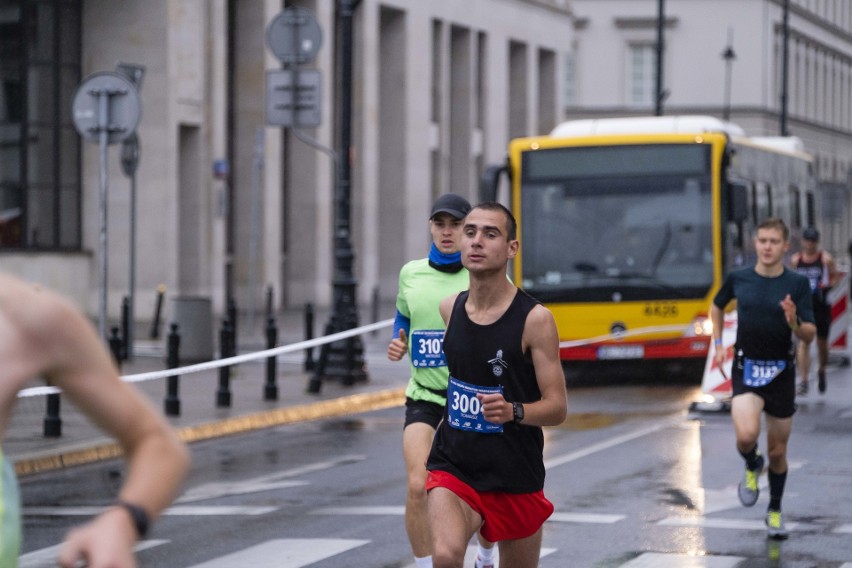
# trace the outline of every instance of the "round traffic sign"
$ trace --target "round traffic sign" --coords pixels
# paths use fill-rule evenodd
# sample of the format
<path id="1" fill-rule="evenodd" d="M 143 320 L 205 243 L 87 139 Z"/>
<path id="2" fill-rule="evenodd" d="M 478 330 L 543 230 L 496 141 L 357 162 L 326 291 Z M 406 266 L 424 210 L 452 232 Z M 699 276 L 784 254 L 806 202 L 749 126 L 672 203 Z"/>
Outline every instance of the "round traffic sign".
<path id="1" fill-rule="evenodd" d="M 303 64 L 313 59 L 321 46 L 322 32 L 318 23 L 311 13 L 301 8 L 290 7 L 285 9 L 276 16 L 268 26 L 266 34 L 267 46 L 280 61 L 286 65 Z"/>
<path id="2" fill-rule="evenodd" d="M 111 71 L 102 71 L 88 76 L 78 87 L 73 99 L 72 108 L 72 118 L 78 133 L 87 141 L 98 143 L 101 131 L 107 131 L 107 144 L 113 144 L 121 141 L 130 136 L 135 130 L 141 115 L 141 107 L 138 93 L 132 82 L 124 75 Z"/>

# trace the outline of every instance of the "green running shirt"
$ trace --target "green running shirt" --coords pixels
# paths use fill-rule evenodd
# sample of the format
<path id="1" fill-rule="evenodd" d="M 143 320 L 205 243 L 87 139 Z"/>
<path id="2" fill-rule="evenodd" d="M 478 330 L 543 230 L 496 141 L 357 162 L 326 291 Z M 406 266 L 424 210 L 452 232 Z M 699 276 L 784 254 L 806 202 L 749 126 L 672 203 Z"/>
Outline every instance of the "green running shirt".
<path id="1" fill-rule="evenodd" d="M 21 541 L 21 523 L 20 500 L 17 479 L 11 463 L 6 459 L 4 454 L 0 450 L 0 467 L 2 471 L 0 475 L 0 512 L 0 568 L 17 568 Z"/>
<path id="2" fill-rule="evenodd" d="M 440 301 L 449 296 L 468 289 L 469 285 L 469 276 L 466 268 L 454 273 L 441 272 L 431 267 L 427 258 L 407 262 L 402 268 L 399 275 L 399 289 L 396 306 L 400 313 L 410 319 L 410 330 L 408 336 L 411 376 L 406 391 L 406 396 L 414 400 L 426 401 L 445 405 L 448 379 L 447 366 L 425 367 L 414 366 L 414 362 L 421 358 L 418 354 L 424 347 L 422 342 L 416 340 L 417 332 L 433 332 L 425 335 L 434 337 L 436 331 L 440 331 L 441 344 L 445 327 L 439 311 Z M 442 396 L 433 391 L 443 392 Z"/>

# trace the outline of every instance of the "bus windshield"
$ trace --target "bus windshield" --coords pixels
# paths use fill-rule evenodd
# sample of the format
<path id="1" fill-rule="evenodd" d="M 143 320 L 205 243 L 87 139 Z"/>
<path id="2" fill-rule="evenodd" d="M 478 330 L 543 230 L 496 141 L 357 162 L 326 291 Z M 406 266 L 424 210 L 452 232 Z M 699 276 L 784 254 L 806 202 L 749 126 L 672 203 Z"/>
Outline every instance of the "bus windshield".
<path id="1" fill-rule="evenodd" d="M 713 278 L 710 146 L 700 144 L 658 144 L 651 145 L 563 148 L 524 153 L 521 171 L 521 286 L 541 302 L 597 302 L 703 298 L 712 286 Z"/>

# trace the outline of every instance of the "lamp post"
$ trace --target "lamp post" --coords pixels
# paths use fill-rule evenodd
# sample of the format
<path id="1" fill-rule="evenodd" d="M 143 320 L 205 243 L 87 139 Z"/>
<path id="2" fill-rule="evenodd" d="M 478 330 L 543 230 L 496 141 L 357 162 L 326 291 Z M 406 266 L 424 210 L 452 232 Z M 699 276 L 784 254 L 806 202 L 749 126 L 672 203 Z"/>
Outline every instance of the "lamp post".
<path id="1" fill-rule="evenodd" d="M 655 97 L 655 116 L 663 116 L 663 102 L 666 95 L 663 90 L 663 72 L 664 32 L 665 19 L 664 8 L 664 0 L 658 0 L 657 34 L 656 51 L 656 74 Z"/>
<path id="2" fill-rule="evenodd" d="M 335 265 L 333 287 L 333 313 L 325 329 L 326 336 L 358 327 L 356 303 L 356 283 L 353 270 L 354 254 L 351 242 L 351 170 L 353 39 L 353 17 L 360 0 L 337 0 L 337 13 L 340 36 L 339 56 L 340 60 L 340 86 L 338 172 L 335 195 L 334 246 Z M 309 382 L 308 392 L 319 393 L 323 378 L 340 378 L 344 384 L 350 385 L 359 380 L 366 380 L 367 376 L 363 356 L 363 348 L 360 338 L 357 336 L 322 346 L 315 372 Z"/>
<path id="3" fill-rule="evenodd" d="M 783 7 L 782 30 L 782 61 L 780 107 L 780 136 L 789 136 L 787 122 L 788 88 L 788 72 L 789 50 L 789 18 L 790 4 L 789 0 L 784 0 Z"/>
<path id="4" fill-rule="evenodd" d="M 730 118 L 731 93 L 732 85 L 732 63 L 737 58 L 732 46 L 732 38 L 733 32 L 729 27 L 728 34 L 728 41 L 727 46 L 723 52 L 722 57 L 725 62 L 725 86 L 723 110 L 723 119 L 727 122 Z"/>

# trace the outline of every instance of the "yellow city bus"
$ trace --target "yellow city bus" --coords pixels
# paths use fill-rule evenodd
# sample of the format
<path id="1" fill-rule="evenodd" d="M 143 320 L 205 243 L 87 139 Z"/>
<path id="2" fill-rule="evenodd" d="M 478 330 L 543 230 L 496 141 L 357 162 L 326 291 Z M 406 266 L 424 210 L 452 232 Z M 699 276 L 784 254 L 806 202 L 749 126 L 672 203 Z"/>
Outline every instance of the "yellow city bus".
<path id="1" fill-rule="evenodd" d="M 678 364 L 699 382 L 710 342 L 709 304 L 728 270 L 756 262 L 752 234 L 755 224 L 769 215 L 786 219 L 795 243 L 803 227 L 814 224 L 814 183 L 811 158 L 801 150 L 801 143 L 795 138 L 749 138 L 738 126 L 706 116 L 673 116 L 569 121 L 558 126 L 548 135 L 511 140 L 506 165 L 486 169 L 482 182 L 482 199 L 495 199 L 502 172 L 508 174 L 510 190 L 509 203 L 518 220 L 520 252 L 510 271 L 516 284 L 551 309 L 557 322 L 562 362 L 653 361 Z"/>

